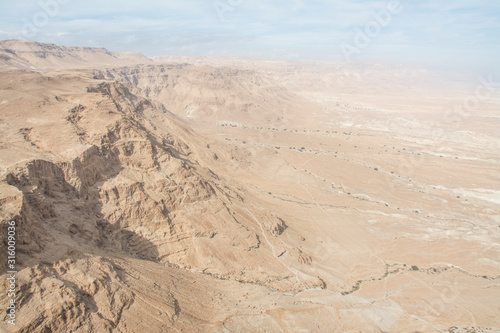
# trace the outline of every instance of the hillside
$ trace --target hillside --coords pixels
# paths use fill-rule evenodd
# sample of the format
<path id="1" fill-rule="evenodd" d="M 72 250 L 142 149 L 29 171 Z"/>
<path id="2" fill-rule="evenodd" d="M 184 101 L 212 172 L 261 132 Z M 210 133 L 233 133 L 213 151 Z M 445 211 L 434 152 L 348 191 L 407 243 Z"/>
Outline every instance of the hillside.
<path id="1" fill-rule="evenodd" d="M 473 95 L 476 87 L 449 81 L 436 88 L 437 73 L 380 64 L 360 66 L 326 64 L 233 61 L 223 64 L 211 58 L 208 63 L 154 62 L 140 64 L 142 56 L 109 52 L 103 49 L 72 48 L 27 42 L 3 41 L 2 48 L 9 58 L 0 72 L 0 229 L 4 249 L 8 246 L 7 227 L 12 220 L 16 225 L 16 327 L 7 326 L 7 312 L 3 312 L 0 330 L 7 332 L 350 332 L 496 332 L 500 327 L 498 308 L 500 274 L 499 187 L 498 85 L 487 86 L 493 92 L 480 101 L 473 113 L 448 114 L 448 110 Z M 0 304 L 9 303 L 7 253 L 0 252 Z"/>
<path id="2" fill-rule="evenodd" d="M 38 42 L 17 40 L 5 40 L 0 42 L 0 69 L 14 69 L 18 68 L 35 69 L 55 69 L 82 68 L 100 66 L 120 66 L 141 63 L 147 63 L 152 60 L 139 53 L 125 52 L 121 53 L 111 52 L 103 48 L 81 47 L 70 47 Z"/>
<path id="3" fill-rule="evenodd" d="M 304 110 L 320 110 L 320 106 L 300 97 L 286 88 L 277 81 L 267 77 L 253 70 L 245 70 L 227 67 L 194 66 L 185 64 L 153 64 L 94 71 L 94 78 L 119 81 L 135 92 L 151 99 L 184 118 L 193 120 L 199 123 L 220 124 L 259 125 L 292 126 L 299 121 L 307 122 L 309 118 L 304 116 Z"/>

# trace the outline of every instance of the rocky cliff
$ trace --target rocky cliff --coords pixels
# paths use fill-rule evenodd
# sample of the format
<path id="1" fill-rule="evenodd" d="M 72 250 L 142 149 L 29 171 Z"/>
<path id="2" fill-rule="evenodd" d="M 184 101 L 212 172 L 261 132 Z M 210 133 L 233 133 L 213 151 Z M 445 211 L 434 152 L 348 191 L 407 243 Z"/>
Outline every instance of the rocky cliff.
<path id="1" fill-rule="evenodd" d="M 230 280 L 288 291 L 296 291 L 322 284 L 315 277 L 306 277 L 301 281 L 284 265 L 274 265 L 274 249 L 263 243 L 265 237 L 279 237 L 285 230 L 286 222 L 274 216 L 258 216 L 266 223 L 264 229 L 253 219 L 238 192 L 203 165 L 204 156 L 212 156 L 207 147 L 190 148 L 202 140 L 174 115 L 164 109 L 155 107 L 149 100 L 132 94 L 127 87 L 115 82 L 71 80 L 64 76 L 48 77 L 35 73 L 27 74 L 26 80 L 45 81 L 46 98 L 41 102 L 34 97 L 29 106 L 39 105 L 39 112 L 44 114 L 45 124 L 35 124 L 28 128 L 23 123 L 12 129 L 22 141 L 15 143 L 27 147 L 35 157 L 7 168 L 1 186 L 2 231 L 6 231 L 7 222 L 13 220 L 17 226 L 18 262 L 20 273 L 19 295 L 21 332 L 57 331 L 64 327 L 77 331 L 125 330 L 120 318 L 142 294 L 132 289 L 123 260 L 139 260 L 151 262 L 165 269 L 182 269 L 218 280 Z M 180 311 L 175 297 L 166 291 L 161 300 L 169 321 L 176 320 Z M 61 82 L 80 86 L 80 94 L 54 94 Z M 72 134 L 65 140 L 72 142 L 70 146 L 52 145 L 65 130 Z M 61 124 L 59 131 L 43 132 L 43 126 L 52 121 Z M 1 253 L 2 272 L 6 271 L 6 257 Z M 15 114 L 6 119 L 15 125 Z M 185 136 L 191 138 L 190 144 L 184 141 Z M 24 93 L 30 95 L 29 88 L 25 87 Z"/>

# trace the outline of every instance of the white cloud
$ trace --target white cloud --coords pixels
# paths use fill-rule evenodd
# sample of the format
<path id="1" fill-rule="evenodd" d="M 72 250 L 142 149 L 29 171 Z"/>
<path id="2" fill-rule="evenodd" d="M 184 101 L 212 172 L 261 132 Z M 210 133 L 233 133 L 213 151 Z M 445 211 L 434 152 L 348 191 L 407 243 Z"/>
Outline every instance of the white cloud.
<path id="1" fill-rule="evenodd" d="M 272 1 L 256 0 L 244 0 L 225 14 L 222 22 L 211 0 L 169 1 L 96 0 L 80 1 L 74 0 L 60 6 L 59 10 L 33 39 L 40 41 L 74 45 L 103 46 L 115 51 L 136 51 L 151 55 L 159 55 L 168 52 L 178 54 L 184 52 L 194 55 L 220 55 L 317 58 L 331 59 L 339 56 L 339 43 L 352 41 L 355 28 L 362 28 L 373 19 L 372 14 L 387 8 L 389 1 L 363 0 L 276 0 Z M 423 59 L 430 63 L 439 54 L 449 55 L 452 51 L 467 54 L 468 62 L 485 62 L 496 66 L 491 55 L 497 51 L 500 44 L 500 1 L 488 0 L 462 0 L 446 1 L 424 0 L 414 1 L 400 0 L 404 8 L 401 14 L 395 15 L 389 25 L 383 28 L 366 51 L 365 56 L 377 53 L 378 58 L 394 56 Z M 41 9 L 36 0 L 17 2 L 1 2 L 0 7 L 0 38 L 22 38 L 23 18 L 31 19 Z"/>

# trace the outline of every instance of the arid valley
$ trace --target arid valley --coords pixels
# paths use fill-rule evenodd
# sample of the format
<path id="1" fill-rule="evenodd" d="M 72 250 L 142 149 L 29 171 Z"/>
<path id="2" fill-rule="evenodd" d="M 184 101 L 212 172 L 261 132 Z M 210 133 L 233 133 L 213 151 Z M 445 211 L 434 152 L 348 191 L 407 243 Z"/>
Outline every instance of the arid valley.
<path id="1" fill-rule="evenodd" d="M 2 247 L 6 247 L 9 222 L 16 222 L 16 326 L 7 325 L 8 313 L 2 308 L 1 332 L 426 332 L 500 332 L 500 85 L 496 76 L 473 77 L 467 80 L 421 66 L 318 62 L 269 61 L 226 57 L 148 57 L 134 52 L 118 53 L 99 48 L 69 47 L 18 40 L 0 41 L 0 203 Z M 8 272 L 6 251 L 0 252 L 0 304 L 7 304 Z"/>

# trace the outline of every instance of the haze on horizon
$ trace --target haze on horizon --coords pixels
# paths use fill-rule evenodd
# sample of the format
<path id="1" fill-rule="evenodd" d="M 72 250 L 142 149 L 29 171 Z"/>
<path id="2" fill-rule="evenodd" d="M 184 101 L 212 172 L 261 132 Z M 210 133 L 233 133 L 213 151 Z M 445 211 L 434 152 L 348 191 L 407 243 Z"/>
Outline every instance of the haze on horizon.
<path id="1" fill-rule="evenodd" d="M 70 46 L 104 47 L 113 51 L 134 51 L 148 55 L 225 56 L 288 60 L 309 60 L 414 63 L 436 67 L 451 66 L 482 74 L 492 74 L 495 78 L 499 72 L 500 44 L 500 2 L 491 0 L 424 1 L 375 1 L 371 0 L 309 1 L 302 0 L 265 2 L 256 0 L 170 1 L 106 1 L 42 0 L 2 3 L 0 14 L 0 39 L 25 39 Z M 361 38 L 359 32 L 366 32 L 372 33 L 368 40 Z"/>

